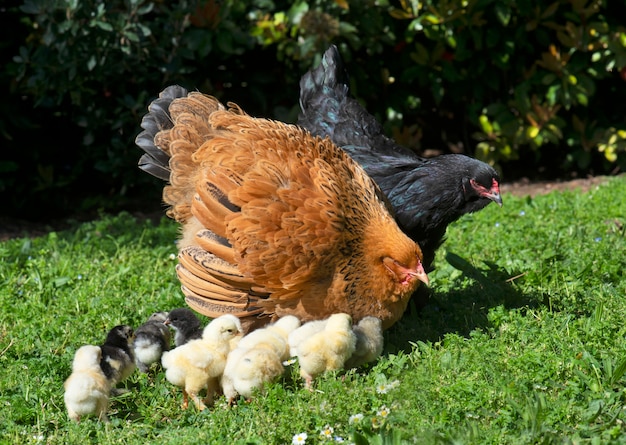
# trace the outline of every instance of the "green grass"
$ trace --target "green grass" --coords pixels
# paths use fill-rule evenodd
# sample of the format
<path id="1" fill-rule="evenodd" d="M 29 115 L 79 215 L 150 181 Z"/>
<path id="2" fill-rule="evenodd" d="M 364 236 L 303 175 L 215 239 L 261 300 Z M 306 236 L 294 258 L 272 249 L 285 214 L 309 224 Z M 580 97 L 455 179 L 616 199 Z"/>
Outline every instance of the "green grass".
<path id="1" fill-rule="evenodd" d="M 303 390 L 295 364 L 280 381 L 250 403 L 226 410 L 221 399 L 212 411 L 180 410 L 181 393 L 164 379 L 163 373 L 135 374 L 125 383 L 130 392 L 112 399 L 108 426 L 91 419 L 76 424 L 69 421 L 64 408 L 62 383 L 69 374 L 74 351 L 83 344 L 101 344 L 108 329 L 124 322 L 136 327 L 153 312 L 184 305 L 174 270 L 176 225 L 164 218 L 158 226 L 122 214 L 77 226 L 75 230 L 50 234 L 42 238 L 11 240 L 0 244 L 0 426 L 0 443 L 93 444 L 196 443 L 227 444 L 239 443 L 290 444 L 294 435 L 307 432 L 307 444 L 324 442 L 319 432 L 328 425 L 347 443 L 406 443 L 497 444 L 626 443 L 626 340 L 626 234 L 626 179 L 618 178 L 590 192 L 554 193 L 532 199 L 506 196 L 503 209 L 493 205 L 452 225 L 437 259 L 437 270 L 431 274 L 431 298 L 423 309 L 410 308 L 406 317 L 386 334 L 386 353 L 372 368 L 326 375 L 317 380 L 315 393 Z M 349 422 L 356 413 L 364 415 L 360 421 Z M 381 384 L 388 392 L 376 391 Z"/>

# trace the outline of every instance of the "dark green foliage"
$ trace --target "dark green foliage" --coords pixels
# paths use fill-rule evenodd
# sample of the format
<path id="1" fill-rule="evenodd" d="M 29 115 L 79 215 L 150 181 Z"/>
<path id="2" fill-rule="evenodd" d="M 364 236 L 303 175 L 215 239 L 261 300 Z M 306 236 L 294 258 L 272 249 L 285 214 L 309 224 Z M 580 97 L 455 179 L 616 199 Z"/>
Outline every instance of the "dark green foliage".
<path id="1" fill-rule="evenodd" d="M 349 2 L 341 0 L 266 1 L 205 0 L 172 2 L 137 0 L 115 1 L 26 0 L 19 5 L 5 6 L 0 12 L 6 26 L 0 31 L 0 87 L 5 96 L 0 107 L 0 194 L 6 212 L 22 216 L 51 215 L 102 208 L 136 208 L 142 203 L 158 205 L 161 185 L 135 168 L 139 153 L 133 142 L 147 104 L 163 87 L 175 83 L 239 103 L 250 114 L 294 121 L 297 113 L 298 82 L 301 75 L 316 63 L 330 42 L 337 43 L 350 73 L 352 91 L 399 142 L 420 151 L 463 151 L 498 165 L 505 179 L 521 174 L 561 175 L 567 171 L 605 173 L 626 165 L 626 125 L 624 114 L 626 67 L 626 34 L 622 19 L 626 13 L 623 3 L 600 0 L 510 1 L 478 0 Z"/>

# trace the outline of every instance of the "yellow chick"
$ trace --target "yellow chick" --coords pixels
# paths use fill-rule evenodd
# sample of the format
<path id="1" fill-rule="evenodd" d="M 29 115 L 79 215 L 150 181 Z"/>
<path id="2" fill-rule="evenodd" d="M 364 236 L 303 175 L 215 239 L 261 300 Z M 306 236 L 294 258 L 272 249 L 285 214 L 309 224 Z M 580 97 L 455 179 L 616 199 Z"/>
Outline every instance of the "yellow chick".
<path id="1" fill-rule="evenodd" d="M 255 387 L 261 387 L 264 383 L 272 380 L 283 373 L 284 369 L 282 361 L 289 358 L 289 349 L 287 341 L 288 335 L 294 330 L 300 326 L 300 321 L 296 316 L 288 315 L 265 327 L 253 331 L 242 338 L 228 356 L 221 382 L 222 389 L 231 406 L 239 394 L 249 399 Z"/>
<path id="2" fill-rule="evenodd" d="M 109 402 L 110 382 L 104 374 L 100 366 L 102 352 L 100 347 L 91 345 L 84 345 L 77 350 L 74 357 L 72 367 L 72 373 L 64 383 L 64 400 L 70 419 L 78 422 L 82 416 L 95 414 L 101 421 L 108 422 L 107 411 Z"/>
<path id="3" fill-rule="evenodd" d="M 298 357 L 298 346 L 305 340 L 324 329 L 328 319 L 323 319 L 321 320 L 316 320 L 305 323 L 290 333 L 288 337 L 289 355 L 291 357 Z"/>
<path id="4" fill-rule="evenodd" d="M 355 350 L 351 357 L 346 361 L 345 366 L 346 369 L 356 368 L 373 361 L 377 359 L 383 351 L 384 339 L 382 325 L 382 321 L 374 316 L 369 316 L 360 320 L 358 324 L 353 326 L 353 330 L 356 336 L 356 343 Z"/>
<path id="5" fill-rule="evenodd" d="M 291 356 L 289 352 L 288 339 L 289 335 L 296 329 L 300 327 L 300 320 L 296 317 L 292 315 L 288 315 L 279 319 L 275 322 L 263 328 L 257 329 L 244 336 L 238 344 L 238 348 L 248 349 L 253 347 L 258 344 L 262 343 L 271 344 L 279 356 L 281 360 L 286 360 Z"/>
<path id="6" fill-rule="evenodd" d="M 284 367 L 280 358 L 271 344 L 261 343 L 250 349 L 244 349 L 238 348 L 229 355 L 228 362 L 222 380 L 222 386 L 224 394 L 228 400 L 229 405 L 233 405 L 239 394 L 249 400 L 256 389 L 262 388 L 264 384 L 273 381 L 284 372 Z"/>
<path id="7" fill-rule="evenodd" d="M 300 366 L 300 374 L 305 381 L 305 387 L 311 390 L 313 379 L 318 375 L 326 371 L 341 369 L 354 352 L 356 344 L 356 336 L 352 329 L 352 319 L 350 315 L 345 313 L 340 313 L 329 316 L 323 330 L 301 342 L 297 348 L 297 355 Z"/>
<path id="8" fill-rule="evenodd" d="M 211 321 L 203 330 L 202 338 L 192 340 L 169 351 L 164 352 L 162 356 L 162 365 L 166 372 L 166 378 L 172 384 L 183 388 L 183 409 L 188 408 L 188 396 L 192 399 L 199 410 L 204 410 L 207 404 L 212 404 L 214 395 L 219 386 L 219 379 L 223 373 L 227 357 L 231 349 L 231 341 L 237 336 L 242 335 L 242 327 L 238 317 L 228 314 Z M 206 388 L 206 396 L 203 403 L 198 394 Z"/>

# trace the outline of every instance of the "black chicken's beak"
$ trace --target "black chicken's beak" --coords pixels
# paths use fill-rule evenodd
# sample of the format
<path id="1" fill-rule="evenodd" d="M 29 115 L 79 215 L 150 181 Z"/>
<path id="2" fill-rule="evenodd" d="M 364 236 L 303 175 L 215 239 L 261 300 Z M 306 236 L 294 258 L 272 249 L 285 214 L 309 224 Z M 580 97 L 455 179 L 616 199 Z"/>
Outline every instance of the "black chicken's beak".
<path id="1" fill-rule="evenodd" d="M 502 207 L 503 203 L 502 198 L 499 192 L 500 191 L 492 191 L 484 195 L 486 197 L 496 203 L 501 207 Z"/>
<path id="2" fill-rule="evenodd" d="M 483 196 L 491 200 L 496 203 L 497 203 L 501 208 L 503 204 L 502 199 L 500 192 L 499 183 L 494 177 L 492 180 L 492 185 L 491 187 Z"/>

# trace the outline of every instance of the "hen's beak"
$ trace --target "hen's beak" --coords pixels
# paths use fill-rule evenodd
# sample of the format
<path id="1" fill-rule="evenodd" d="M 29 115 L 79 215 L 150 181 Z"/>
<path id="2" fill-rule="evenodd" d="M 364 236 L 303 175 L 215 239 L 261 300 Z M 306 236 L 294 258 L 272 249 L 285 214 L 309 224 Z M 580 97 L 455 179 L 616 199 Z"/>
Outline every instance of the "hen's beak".
<path id="1" fill-rule="evenodd" d="M 501 207 L 502 207 L 502 198 L 500 192 L 499 185 L 498 181 L 494 178 L 493 180 L 492 178 L 492 187 L 482 196 L 484 196 L 489 199 L 496 203 Z"/>
<path id="2" fill-rule="evenodd" d="M 483 196 L 491 200 L 496 203 L 501 207 L 503 206 L 502 198 L 498 189 L 494 191 L 493 189 L 483 195 Z"/>
<path id="3" fill-rule="evenodd" d="M 417 267 L 415 271 L 411 274 L 426 285 L 429 285 L 429 279 L 425 271 L 421 262 L 420 262 Z"/>

